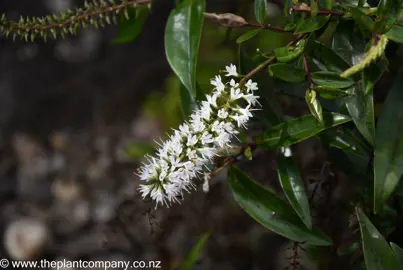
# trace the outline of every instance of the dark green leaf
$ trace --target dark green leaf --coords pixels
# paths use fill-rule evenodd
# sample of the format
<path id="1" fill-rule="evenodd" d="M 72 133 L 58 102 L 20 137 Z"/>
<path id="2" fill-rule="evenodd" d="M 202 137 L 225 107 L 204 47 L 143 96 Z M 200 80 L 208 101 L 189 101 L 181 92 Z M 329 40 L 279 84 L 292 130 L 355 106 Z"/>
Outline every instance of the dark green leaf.
<path id="1" fill-rule="evenodd" d="M 289 23 L 285 25 L 284 28 L 285 31 L 289 31 L 295 29 L 296 28 L 296 24 L 294 23 Z"/>
<path id="2" fill-rule="evenodd" d="M 374 143 L 375 131 L 374 112 L 373 97 L 372 92 L 368 94 L 364 94 L 363 83 L 364 82 L 360 81 L 354 87 L 349 90 L 349 97 L 345 98 L 346 107 L 354 122 L 357 128 L 366 140 L 373 145 Z"/>
<path id="3" fill-rule="evenodd" d="M 305 99 L 310 111 L 314 117 L 320 121 L 324 120 L 323 119 L 323 116 L 322 107 L 319 101 L 317 100 L 316 95 L 316 91 L 308 89 L 306 92 Z"/>
<path id="4" fill-rule="evenodd" d="M 312 89 L 316 91 L 322 98 L 327 99 L 336 99 L 348 96 L 348 93 L 344 90 L 339 89 L 331 87 L 321 86 L 314 86 Z"/>
<path id="5" fill-rule="evenodd" d="M 267 0 L 255 0 L 254 7 L 254 11 L 256 19 L 260 24 L 264 24 L 267 12 Z"/>
<path id="6" fill-rule="evenodd" d="M 311 55 L 311 53 L 314 49 L 315 44 L 316 36 L 314 32 L 311 32 L 309 36 L 305 42 L 303 51 L 304 55 Z"/>
<path id="7" fill-rule="evenodd" d="M 382 235 L 365 215 L 362 210 L 357 208 L 357 215 L 360 226 L 362 243 L 362 247 L 364 255 L 366 265 L 366 269 L 370 270 L 397 269 L 395 270 L 403 269 L 399 262 L 396 258 L 391 248 L 385 240 Z"/>
<path id="8" fill-rule="evenodd" d="M 335 1 L 333 0 L 325 0 L 325 8 L 329 10 L 332 10 L 333 6 Z"/>
<path id="9" fill-rule="evenodd" d="M 375 26 L 373 21 L 372 20 L 372 19 L 359 9 L 355 7 L 351 6 L 348 6 L 348 9 L 351 13 L 354 20 L 358 25 L 359 26 L 362 33 L 365 34 L 369 32 L 372 32 Z"/>
<path id="10" fill-rule="evenodd" d="M 263 28 L 256 28 L 258 29 L 254 29 L 247 32 L 240 36 L 235 42 L 239 44 L 244 42 L 252 38 L 258 34 L 262 29 Z"/>
<path id="11" fill-rule="evenodd" d="M 403 86 L 403 77 L 398 75 L 394 84 L 388 94 L 378 120 L 376 131 L 374 161 L 375 186 L 374 210 L 377 214 L 382 208 L 384 203 L 390 196 L 396 187 L 403 174 L 403 138 L 402 134 L 403 130 L 403 93 L 401 90 Z"/>
<path id="12" fill-rule="evenodd" d="M 318 16 L 314 17 L 310 17 L 303 20 L 298 23 L 300 24 L 298 24 L 294 34 L 308 33 L 311 32 L 315 31 L 323 27 L 326 23 L 330 17 L 328 16 Z"/>
<path id="13" fill-rule="evenodd" d="M 281 186 L 288 200 L 295 211 L 304 223 L 308 229 L 312 229 L 312 222 L 310 214 L 310 208 L 308 198 L 302 181 L 300 175 L 300 173 L 295 163 L 293 156 L 292 149 L 289 147 L 281 147 L 277 153 L 277 170 Z"/>
<path id="14" fill-rule="evenodd" d="M 396 257 L 399 261 L 402 266 L 403 266 L 403 249 L 396 245 L 397 244 L 391 243 L 390 244 L 392 249 Z"/>
<path id="15" fill-rule="evenodd" d="M 300 68 L 295 65 L 280 63 L 275 63 L 277 64 L 270 65 L 269 68 L 269 73 L 282 80 L 289 82 L 300 82 L 305 80 L 306 74 L 304 70 L 305 69 Z"/>
<path id="16" fill-rule="evenodd" d="M 119 28 L 118 37 L 112 40 L 112 43 L 127 43 L 132 41 L 137 38 L 140 34 L 142 30 L 144 24 L 149 14 L 149 8 L 146 6 L 140 6 L 135 8 L 131 8 L 128 10 L 129 18 L 131 19 L 121 21 L 119 24 Z"/>
<path id="17" fill-rule="evenodd" d="M 300 242 L 305 242 L 308 244 L 322 246 L 327 246 L 332 244 L 330 239 L 324 234 L 316 229 L 310 230 L 304 225 L 293 210 L 291 206 L 271 192 L 255 182 L 237 168 L 233 166 L 229 170 L 229 179 L 228 177 L 229 184 L 234 196 L 235 200 L 243 209 L 247 213 L 266 228 L 293 241 Z"/>
<path id="18" fill-rule="evenodd" d="M 185 119 L 190 115 L 192 111 L 192 107 L 194 103 L 194 99 L 192 102 L 192 98 L 189 94 L 189 92 L 183 84 L 181 84 L 180 87 L 180 99 L 181 111 L 184 118 Z"/>
<path id="19" fill-rule="evenodd" d="M 183 0 L 171 13 L 166 24 L 165 35 L 165 48 L 168 61 L 171 67 L 176 74 L 189 91 L 191 96 L 194 98 L 196 97 L 196 71 L 197 59 L 203 21 L 204 4 L 205 0 Z"/>
<path id="20" fill-rule="evenodd" d="M 261 137 L 257 141 L 258 146 L 265 148 L 276 148 L 282 146 L 288 146 L 304 140 L 309 138 L 326 129 L 332 127 L 351 121 L 351 118 L 345 115 L 334 113 L 323 113 L 323 122 L 318 121 L 314 116 L 310 115 L 306 115 L 281 124 L 274 127 L 270 129 Z"/>
<path id="21" fill-rule="evenodd" d="M 337 72 L 341 72 L 349 68 L 350 66 L 346 61 L 333 50 L 332 49 L 327 47 L 321 43 L 319 42 L 315 42 L 312 51 L 312 56 L 324 65 L 325 65 L 328 70 L 331 71 Z"/>
<path id="22" fill-rule="evenodd" d="M 302 53 L 302 49 L 298 49 L 294 47 L 290 46 L 288 46 L 284 47 L 276 48 L 274 51 L 274 55 L 275 55 L 278 62 L 282 62 L 284 63 L 292 61 L 299 57 Z"/>
<path id="23" fill-rule="evenodd" d="M 202 235 L 197 243 L 192 249 L 188 255 L 186 259 L 182 264 L 180 268 L 180 270 L 193 270 L 194 268 L 195 263 L 196 263 L 201 252 L 210 234 L 208 233 L 204 233 L 206 234 Z"/>
<path id="24" fill-rule="evenodd" d="M 340 73 L 333 72 L 319 71 L 320 72 L 315 72 L 311 74 L 312 81 L 321 86 L 339 88 L 346 88 L 351 86 L 355 84 L 356 83 L 352 80 L 348 78 L 342 78 L 340 77 Z"/>
<path id="25" fill-rule="evenodd" d="M 380 0 L 378 5 L 377 12 L 378 17 L 375 25 L 375 31 L 381 33 L 381 34 L 386 32 L 390 30 L 397 20 L 400 13 L 402 3 L 401 0 Z"/>
<path id="26" fill-rule="evenodd" d="M 391 29 L 387 32 L 386 32 L 385 36 L 389 39 L 395 42 L 399 43 L 403 43 L 403 27 L 399 25 L 393 25 Z"/>
<path id="27" fill-rule="evenodd" d="M 328 145 L 341 149 L 341 150 L 348 151 L 362 157 L 368 157 L 372 151 L 365 143 L 362 139 L 352 132 L 351 130 L 347 129 L 333 128 L 335 129 L 330 129 L 323 132 L 319 135 Z"/>

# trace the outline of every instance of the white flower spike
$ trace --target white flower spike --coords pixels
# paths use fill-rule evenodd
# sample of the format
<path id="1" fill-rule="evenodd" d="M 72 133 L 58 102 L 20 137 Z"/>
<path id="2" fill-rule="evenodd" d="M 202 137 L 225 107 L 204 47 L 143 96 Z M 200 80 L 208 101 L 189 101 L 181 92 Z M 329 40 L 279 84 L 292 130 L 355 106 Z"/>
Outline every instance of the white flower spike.
<path id="1" fill-rule="evenodd" d="M 173 202 L 178 202 L 184 193 L 196 188 L 194 180 L 206 175 L 206 169 L 211 163 L 214 156 L 231 146 L 231 141 L 241 128 L 247 128 L 247 122 L 252 116 L 252 106 L 256 103 L 259 97 L 252 93 L 258 89 L 257 83 L 250 80 L 244 85 L 240 84 L 233 79 L 228 82 L 222 82 L 222 78 L 218 75 L 211 80 L 214 90 L 199 106 L 190 116 L 188 121 L 179 126 L 179 129 L 174 131 L 167 141 L 159 143 L 159 148 L 155 157 L 148 157 L 148 162 L 138 169 L 138 176 L 143 183 L 138 188 L 143 199 L 150 197 L 156 204 L 170 206 Z M 226 77 L 230 76 L 234 77 L 238 76 L 235 65 L 231 64 L 226 67 Z M 208 181 L 204 181 L 203 190 L 208 191 Z"/>

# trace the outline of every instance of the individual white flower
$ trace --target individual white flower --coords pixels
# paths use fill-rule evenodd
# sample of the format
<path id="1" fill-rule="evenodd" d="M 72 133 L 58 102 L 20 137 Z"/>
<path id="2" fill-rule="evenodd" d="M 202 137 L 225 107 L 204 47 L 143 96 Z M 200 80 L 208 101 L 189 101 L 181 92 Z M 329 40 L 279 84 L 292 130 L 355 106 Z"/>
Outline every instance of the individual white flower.
<path id="1" fill-rule="evenodd" d="M 245 85 L 245 88 L 246 86 L 248 92 L 258 90 L 257 83 L 252 81 L 250 78 Z"/>
<path id="2" fill-rule="evenodd" d="M 189 134 L 187 138 L 187 142 L 186 144 L 187 146 L 191 146 L 195 145 L 198 141 L 197 136 L 195 135 Z"/>
<path id="3" fill-rule="evenodd" d="M 256 96 L 252 94 L 246 94 L 248 95 L 243 95 L 243 97 L 241 98 L 245 99 L 248 103 L 249 104 L 254 105 L 259 102 L 258 101 L 259 96 Z"/>
<path id="4" fill-rule="evenodd" d="M 234 101 L 243 97 L 244 95 L 239 88 L 231 88 L 230 93 L 230 97 L 231 101 Z"/>
<path id="5" fill-rule="evenodd" d="M 196 159 L 198 157 L 196 151 L 196 150 L 189 148 L 188 147 L 186 154 L 187 155 L 189 159 Z"/>
<path id="6" fill-rule="evenodd" d="M 212 110 L 210 106 L 210 105 L 205 103 L 205 105 L 204 103 L 200 110 L 200 114 L 201 118 L 206 119 L 204 120 L 208 120 L 210 119 L 211 111 Z"/>
<path id="7" fill-rule="evenodd" d="M 226 72 L 228 73 L 224 76 L 230 76 L 237 77 L 238 75 L 236 68 L 236 66 L 232 64 L 228 65 L 230 66 L 226 66 Z"/>
<path id="8" fill-rule="evenodd" d="M 208 95 L 206 96 L 207 102 L 211 105 L 215 107 L 217 107 L 217 103 L 216 103 L 218 95 L 215 93 L 212 95 Z"/>
<path id="9" fill-rule="evenodd" d="M 231 79 L 230 84 L 231 87 L 234 88 L 238 88 L 239 87 L 239 83 L 236 83 L 234 79 Z"/>
<path id="10" fill-rule="evenodd" d="M 201 141 L 203 146 L 204 145 L 205 145 L 210 143 L 214 141 L 212 135 L 213 134 L 211 134 L 206 131 L 202 134 Z"/>
<path id="11" fill-rule="evenodd" d="M 220 109 L 217 114 L 218 117 L 224 119 L 228 117 L 228 112 L 224 109 Z"/>
<path id="12" fill-rule="evenodd" d="M 185 123 L 179 126 L 179 128 L 180 132 L 185 135 L 187 135 L 191 132 L 190 131 L 189 127 L 187 123 Z"/>
<path id="13" fill-rule="evenodd" d="M 222 83 L 221 78 L 221 76 L 220 75 L 216 75 L 215 78 L 210 81 L 210 82 L 214 87 L 215 85 L 216 90 L 219 92 L 220 92 L 224 91 L 225 87 L 226 86 Z"/>
<path id="14" fill-rule="evenodd" d="M 212 158 L 215 155 L 216 149 L 211 147 L 201 147 L 203 148 L 198 148 L 197 151 L 199 151 L 203 158 L 208 159 L 208 160 Z"/>
<path id="15" fill-rule="evenodd" d="M 230 134 L 225 132 L 221 132 L 223 133 L 220 133 L 218 137 L 215 138 L 216 143 L 222 148 L 227 145 L 230 141 Z"/>

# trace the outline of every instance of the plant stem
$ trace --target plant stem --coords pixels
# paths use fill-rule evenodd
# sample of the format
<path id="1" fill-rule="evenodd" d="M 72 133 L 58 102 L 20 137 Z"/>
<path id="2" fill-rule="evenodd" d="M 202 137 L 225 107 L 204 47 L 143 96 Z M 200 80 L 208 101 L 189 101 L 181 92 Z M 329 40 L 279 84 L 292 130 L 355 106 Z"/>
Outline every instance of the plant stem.
<path id="1" fill-rule="evenodd" d="M 329 15 L 336 16 L 343 16 L 346 14 L 342 11 L 341 11 L 323 10 L 318 10 L 317 15 L 325 16 Z M 311 10 L 308 6 L 308 8 L 304 7 L 297 6 L 290 8 L 290 11 L 306 13 L 311 14 Z"/>
<path id="2" fill-rule="evenodd" d="M 269 25 L 255 24 L 248 23 L 248 24 L 244 26 L 248 27 L 252 27 L 257 28 L 268 29 L 281 32 L 293 32 L 293 30 L 286 30 L 283 28 Z"/>
<path id="3" fill-rule="evenodd" d="M 274 56 L 272 56 L 266 60 L 242 78 L 242 79 L 239 84 L 243 84 L 258 72 L 264 68 L 269 64 L 276 59 Z M 305 36 L 305 34 L 299 34 L 296 38 L 288 43 L 287 46 L 291 46 L 295 44 Z"/>

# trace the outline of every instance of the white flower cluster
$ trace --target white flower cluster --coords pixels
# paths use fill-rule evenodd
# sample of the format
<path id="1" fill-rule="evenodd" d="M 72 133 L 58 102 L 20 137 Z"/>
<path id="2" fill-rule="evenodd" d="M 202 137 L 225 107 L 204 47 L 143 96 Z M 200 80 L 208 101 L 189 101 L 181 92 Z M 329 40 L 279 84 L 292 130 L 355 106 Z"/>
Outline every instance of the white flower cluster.
<path id="1" fill-rule="evenodd" d="M 203 170 L 211 163 L 213 157 L 220 151 L 230 146 L 231 139 L 238 133 L 237 128 L 245 128 L 248 121 L 252 116 L 252 106 L 258 104 L 257 97 L 253 92 L 258 89 L 257 84 L 250 79 L 242 86 L 233 79 L 239 77 L 235 65 L 226 66 L 226 77 L 232 77 L 229 82 L 224 83 L 218 74 L 210 83 L 215 87 L 212 94 L 206 96 L 206 100 L 202 101 L 198 109 L 193 112 L 189 121 L 184 123 L 171 135 L 167 141 L 161 143 L 156 157 L 148 157 L 148 163 L 143 165 L 139 170 L 139 178 L 146 183 L 140 185 L 139 189 L 144 200 L 148 195 L 156 202 L 156 208 L 159 204 L 168 206 L 173 202 L 177 201 L 183 196 L 183 192 L 195 187 L 192 180 L 203 174 Z"/>

